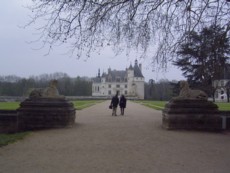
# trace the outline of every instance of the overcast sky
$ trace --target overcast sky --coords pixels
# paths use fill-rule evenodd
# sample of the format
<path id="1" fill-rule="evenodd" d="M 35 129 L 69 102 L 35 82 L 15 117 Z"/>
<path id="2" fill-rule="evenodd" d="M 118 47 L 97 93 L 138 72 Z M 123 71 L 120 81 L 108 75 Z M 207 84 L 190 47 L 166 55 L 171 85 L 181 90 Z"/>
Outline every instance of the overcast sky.
<path id="1" fill-rule="evenodd" d="M 183 78 L 180 70 L 175 67 L 169 67 L 167 73 L 153 71 L 150 65 L 151 59 L 138 59 L 138 56 L 133 55 L 128 57 L 124 54 L 116 56 L 112 50 L 107 49 L 100 54 L 94 54 L 91 58 L 87 59 L 83 57 L 79 60 L 64 53 L 68 50 L 64 47 L 59 47 L 53 50 L 46 57 L 47 50 L 43 49 L 37 50 L 39 43 L 27 43 L 37 39 L 35 27 L 33 26 L 24 29 L 19 26 L 24 26 L 29 19 L 30 11 L 25 7 L 29 0 L 1 0 L 0 13 L 0 19 L 1 23 L 0 28 L 0 76 L 11 75 L 16 75 L 22 77 L 29 77 L 34 75 L 38 75 L 46 73 L 49 74 L 59 72 L 67 73 L 70 77 L 83 76 L 93 77 L 97 75 L 98 69 L 106 72 L 109 67 L 112 69 L 123 70 L 130 65 L 131 62 L 133 65 L 136 58 L 138 63 L 142 63 L 142 71 L 146 81 L 153 79 L 157 81 L 161 79 L 176 80 L 184 79 Z"/>

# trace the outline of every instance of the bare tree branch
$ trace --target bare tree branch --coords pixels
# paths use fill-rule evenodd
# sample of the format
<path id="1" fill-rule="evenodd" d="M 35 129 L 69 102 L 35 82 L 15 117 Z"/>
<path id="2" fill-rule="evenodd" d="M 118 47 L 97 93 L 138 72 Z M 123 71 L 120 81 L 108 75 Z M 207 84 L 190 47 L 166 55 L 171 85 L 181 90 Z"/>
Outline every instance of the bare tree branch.
<path id="1" fill-rule="evenodd" d="M 142 51 L 144 58 L 148 55 L 149 50 L 155 50 L 155 54 L 150 56 L 159 63 L 167 63 L 173 56 L 178 47 L 186 38 L 186 33 L 193 31 L 198 31 L 207 26 L 214 24 L 225 26 L 228 33 L 230 26 L 230 4 L 228 0 L 54 0 L 32 0 L 33 4 L 29 8 L 33 13 L 32 18 L 26 26 L 33 25 L 36 21 L 43 20 L 43 24 L 38 30 L 40 33 L 40 38 L 44 44 L 52 46 L 59 43 L 63 44 L 67 42 L 73 46 L 69 50 L 80 58 L 83 52 L 89 56 L 93 51 L 102 49 L 104 46 L 108 45 L 116 47 L 118 51 L 122 51 L 126 49 L 133 49 Z"/>

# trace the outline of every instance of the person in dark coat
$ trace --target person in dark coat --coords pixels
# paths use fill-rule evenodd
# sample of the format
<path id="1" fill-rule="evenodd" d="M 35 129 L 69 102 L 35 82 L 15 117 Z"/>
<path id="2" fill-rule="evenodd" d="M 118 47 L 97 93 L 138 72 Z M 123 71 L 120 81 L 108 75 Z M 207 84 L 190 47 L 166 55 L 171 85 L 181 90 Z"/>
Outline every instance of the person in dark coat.
<path id="1" fill-rule="evenodd" d="M 112 109 L 112 116 L 117 116 L 116 111 L 117 111 L 117 107 L 119 103 L 118 92 L 116 95 L 112 97 L 111 103 Z"/>
<path id="2" fill-rule="evenodd" d="M 126 99 L 124 95 L 121 95 L 121 97 L 119 103 L 120 108 L 121 112 L 121 115 L 124 115 L 124 110 L 126 107 Z"/>

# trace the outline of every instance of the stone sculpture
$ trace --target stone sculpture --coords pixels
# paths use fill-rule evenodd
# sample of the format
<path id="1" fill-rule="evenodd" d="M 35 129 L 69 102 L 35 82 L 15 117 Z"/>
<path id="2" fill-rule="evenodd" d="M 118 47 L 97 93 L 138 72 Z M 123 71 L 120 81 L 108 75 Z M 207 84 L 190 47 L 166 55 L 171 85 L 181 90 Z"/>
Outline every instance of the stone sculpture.
<path id="1" fill-rule="evenodd" d="M 162 124 L 163 128 L 171 130 L 174 129 L 198 130 L 215 131 L 220 131 L 222 122 L 220 115 L 220 111 L 218 109 L 217 105 L 212 102 L 207 100 L 208 97 L 207 94 L 200 90 L 194 90 L 190 89 L 187 81 L 180 81 L 180 88 L 181 88 L 179 96 L 171 99 L 165 106 L 162 112 L 163 115 L 162 120 Z"/>
<path id="2" fill-rule="evenodd" d="M 22 102 L 21 101 L 20 108 L 16 111 L 18 112 L 19 122 L 19 128 L 22 130 L 36 130 L 40 129 L 53 128 L 70 127 L 74 125 L 75 119 L 75 115 L 76 111 L 73 104 L 67 100 L 66 100 L 64 96 L 60 95 L 59 94 L 57 87 L 57 80 L 52 80 L 47 88 L 42 89 L 42 88 L 33 89 L 29 96 L 30 97 Z"/>
<path id="3" fill-rule="evenodd" d="M 198 99 L 207 100 L 208 98 L 207 94 L 204 92 L 200 90 L 193 90 L 189 88 L 189 85 L 187 81 L 180 81 L 180 92 L 178 97 L 175 98 L 178 99 Z"/>
<path id="4" fill-rule="evenodd" d="M 57 85 L 58 81 L 56 80 L 52 80 L 47 88 L 36 88 L 32 90 L 29 96 L 29 98 L 64 98 L 64 96 L 60 95 L 59 94 L 57 87 Z"/>

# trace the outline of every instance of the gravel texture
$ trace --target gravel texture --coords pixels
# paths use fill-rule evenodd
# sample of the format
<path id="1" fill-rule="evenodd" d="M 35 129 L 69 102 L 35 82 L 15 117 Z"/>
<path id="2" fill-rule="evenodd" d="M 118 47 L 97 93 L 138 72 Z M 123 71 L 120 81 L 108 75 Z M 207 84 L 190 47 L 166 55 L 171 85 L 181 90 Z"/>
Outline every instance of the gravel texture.
<path id="1" fill-rule="evenodd" d="M 230 173 L 230 134 L 226 132 L 224 133 L 215 133 L 188 131 L 168 131 L 161 128 L 162 118 L 161 112 L 128 101 L 124 116 L 111 116 L 111 111 L 108 107 L 110 102 L 106 101 L 81 111 L 77 111 L 76 119 L 76 123 L 73 128 L 45 130 L 33 132 L 23 140 L 13 144 L 0 148 L 0 173 Z"/>

